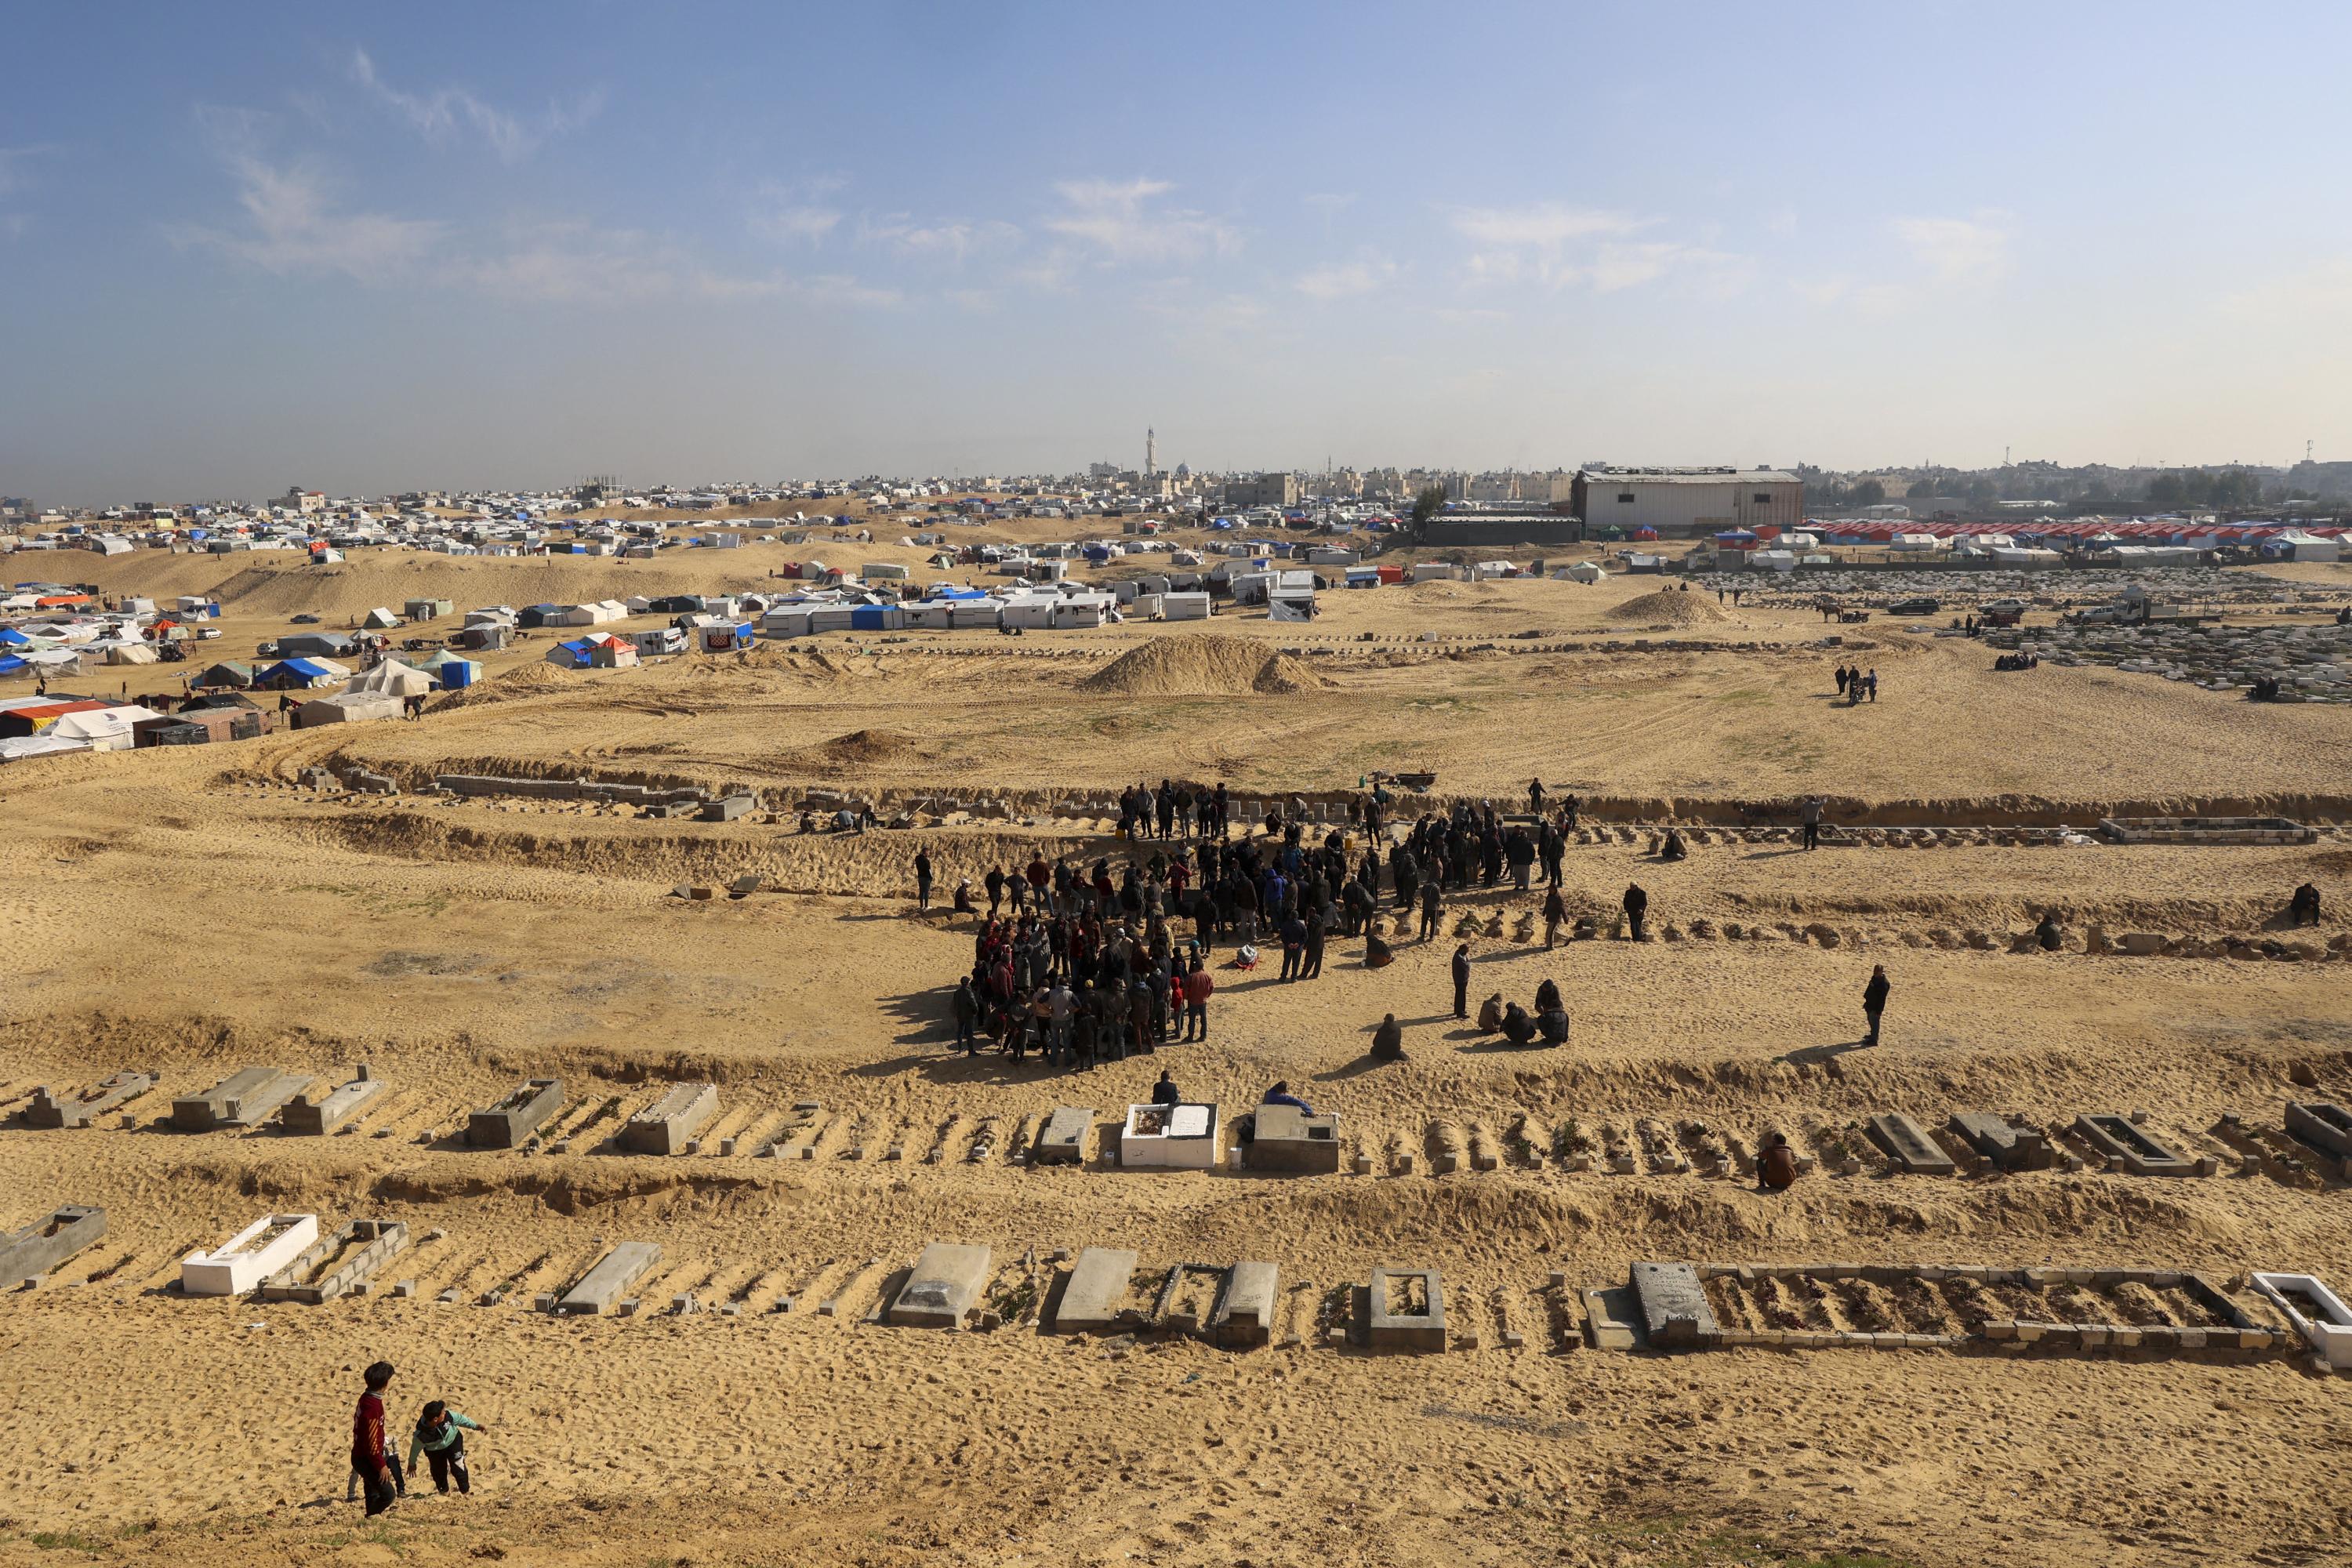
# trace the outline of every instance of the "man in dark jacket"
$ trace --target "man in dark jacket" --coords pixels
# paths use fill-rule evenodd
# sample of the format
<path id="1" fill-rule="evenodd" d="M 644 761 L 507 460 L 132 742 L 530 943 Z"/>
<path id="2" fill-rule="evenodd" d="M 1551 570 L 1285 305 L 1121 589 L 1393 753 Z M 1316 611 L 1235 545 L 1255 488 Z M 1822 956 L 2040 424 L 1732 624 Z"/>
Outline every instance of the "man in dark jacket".
<path id="1" fill-rule="evenodd" d="M 1451 962 L 1451 974 L 1454 991 L 1454 1014 L 1457 1020 L 1466 1020 L 1469 1016 L 1466 1002 L 1466 994 L 1471 976 L 1468 943 L 1458 944 Z"/>
<path id="2" fill-rule="evenodd" d="M 1392 1013 L 1385 1015 L 1382 1022 L 1376 1029 L 1371 1047 L 1371 1055 L 1377 1061 L 1396 1061 L 1404 1059 L 1402 1039 L 1402 1029 Z"/>
<path id="3" fill-rule="evenodd" d="M 1864 992 L 1864 1008 L 1867 1023 L 1867 1032 L 1863 1044 L 1874 1047 L 1880 1040 L 1882 1016 L 1891 987 L 1882 965 L 1874 965 L 1873 974 Z"/>
<path id="4" fill-rule="evenodd" d="M 1648 905 L 1648 895 L 1638 884 L 1630 884 L 1622 898 L 1622 909 L 1630 929 L 1631 939 L 1636 942 L 1643 940 L 1645 917 Z"/>
<path id="5" fill-rule="evenodd" d="M 1424 884 L 1421 889 L 1421 914 L 1419 927 L 1419 939 L 1424 941 L 1433 939 L 1438 932 L 1442 905 L 1442 898 L 1437 881 L 1433 880 Z"/>

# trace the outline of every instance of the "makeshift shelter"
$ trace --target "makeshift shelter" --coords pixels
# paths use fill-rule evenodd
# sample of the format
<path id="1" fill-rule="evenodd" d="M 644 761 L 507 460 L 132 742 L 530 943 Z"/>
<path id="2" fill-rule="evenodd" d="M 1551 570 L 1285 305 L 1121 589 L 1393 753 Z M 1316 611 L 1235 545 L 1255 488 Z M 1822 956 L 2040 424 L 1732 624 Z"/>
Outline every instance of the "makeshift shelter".
<path id="1" fill-rule="evenodd" d="M 345 634 L 327 632 L 289 634 L 277 638 L 277 649 L 281 658 L 334 658 L 352 656 L 358 650 L 354 639 Z"/>
<path id="2" fill-rule="evenodd" d="M 436 688 L 434 678 L 426 672 L 394 659 L 387 659 L 351 679 L 343 689 L 348 693 L 377 693 L 400 698 L 425 695 Z"/>
<path id="3" fill-rule="evenodd" d="M 159 655 L 154 647 L 142 643 L 124 643 L 109 648 L 107 662 L 113 665 L 145 665 L 158 662 Z"/>
<path id="4" fill-rule="evenodd" d="M 237 661 L 222 661 L 209 666 L 193 679 L 190 684 L 194 689 L 243 689 L 252 686 L 255 673 L 250 666 Z"/>
<path id="5" fill-rule="evenodd" d="M 375 692 L 344 692 L 307 701 L 296 710 L 297 728 L 309 728 L 325 724 L 397 719 L 403 715 L 404 706 L 399 697 Z"/>
<path id="6" fill-rule="evenodd" d="M 404 605 L 404 612 L 407 619 L 414 621 L 429 621 L 453 614 L 454 603 L 448 599 L 414 598 L 406 601 Z"/>
<path id="7" fill-rule="evenodd" d="M 480 664 L 444 648 L 420 662 L 418 668 L 428 674 L 442 689 L 460 689 L 471 685 L 479 679 L 482 668 Z"/>
<path id="8" fill-rule="evenodd" d="M 635 645 L 607 633 L 559 643 L 545 655 L 545 662 L 570 668 L 608 668 L 635 667 L 640 662 Z"/>
<path id="9" fill-rule="evenodd" d="M 513 634 L 510 627 L 501 623 L 491 622 L 468 626 L 450 635 L 446 640 L 451 647 L 478 651 L 498 651 L 508 647 Z"/>
<path id="10" fill-rule="evenodd" d="M 131 750 L 134 744 L 133 724 L 163 717 L 146 708 L 134 705 L 110 707 L 100 705 L 59 716 L 44 732 L 58 739 L 84 742 L 92 751 Z"/>
<path id="11" fill-rule="evenodd" d="M 362 628 L 378 630 L 394 628 L 401 625 L 401 620 L 387 607 L 377 607 L 371 610 L 362 618 Z"/>

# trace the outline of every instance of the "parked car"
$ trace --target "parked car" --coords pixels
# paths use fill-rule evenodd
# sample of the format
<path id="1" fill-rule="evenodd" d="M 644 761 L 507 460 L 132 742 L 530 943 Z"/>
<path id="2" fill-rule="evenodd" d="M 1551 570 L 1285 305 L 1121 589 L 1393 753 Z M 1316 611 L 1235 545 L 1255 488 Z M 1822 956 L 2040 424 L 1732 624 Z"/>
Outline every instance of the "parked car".
<path id="1" fill-rule="evenodd" d="M 320 624 L 321 617 L 315 614 L 303 613 L 295 615 L 290 617 L 291 624 L 299 625 L 314 625 Z"/>
<path id="2" fill-rule="evenodd" d="M 1937 613 L 1940 607 L 1938 600 L 1931 597 L 1919 596 L 1900 600 L 1889 606 L 1887 613 L 1894 616 L 1933 616 Z"/>

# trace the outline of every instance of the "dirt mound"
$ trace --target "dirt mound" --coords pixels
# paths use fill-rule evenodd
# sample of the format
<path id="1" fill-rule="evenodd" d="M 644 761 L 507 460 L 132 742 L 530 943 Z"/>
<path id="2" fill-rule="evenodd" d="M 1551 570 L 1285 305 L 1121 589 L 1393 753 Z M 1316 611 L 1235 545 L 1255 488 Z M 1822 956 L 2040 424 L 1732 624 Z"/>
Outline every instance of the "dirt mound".
<path id="1" fill-rule="evenodd" d="M 866 729 L 834 738 L 814 748 L 824 756 L 837 762 L 872 763 L 904 759 L 915 753 L 916 746 L 909 737 L 893 731 Z"/>
<path id="2" fill-rule="evenodd" d="M 1603 612 L 1603 618 L 1621 624 L 1684 626 L 1726 624 L 1731 617 L 1706 595 L 1675 589 L 1659 589 L 1620 604 Z"/>
<path id="3" fill-rule="evenodd" d="M 436 711 L 497 703 L 539 695 L 568 685 L 566 673 L 545 662 L 534 662 L 473 684 L 437 699 L 429 706 Z"/>
<path id="4" fill-rule="evenodd" d="M 1331 683 L 1297 658 L 1243 637 L 1214 634 L 1194 634 L 1159 637 L 1123 655 L 1077 683 L 1082 691 L 1135 696 L 1234 695 L 1293 692 L 1327 689 Z"/>

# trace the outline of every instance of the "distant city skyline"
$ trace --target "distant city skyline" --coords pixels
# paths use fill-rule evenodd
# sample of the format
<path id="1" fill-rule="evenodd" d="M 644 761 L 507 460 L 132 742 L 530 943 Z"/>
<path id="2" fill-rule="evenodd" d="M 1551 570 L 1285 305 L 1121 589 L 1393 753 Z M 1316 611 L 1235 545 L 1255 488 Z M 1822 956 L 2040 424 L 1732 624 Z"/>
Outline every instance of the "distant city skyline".
<path id="1" fill-rule="evenodd" d="M 1175 16 L 1070 6 L 415 6 L 378 13 L 259 3 L 232 10 L 32 8 L 11 19 L 22 79 L 0 109 L 0 491 L 69 505 L 276 493 L 294 480 L 339 493 L 555 484 L 591 471 L 651 476 L 1075 473 L 1156 433 L 1159 468 L 1251 471 L 1412 462 L 1475 471 L 1639 463 L 1998 464 L 2003 450 L 2130 468 L 2352 458 L 2352 212 L 2333 199 L 2348 138 L 2337 108 L 2352 11 L 2315 5 L 1788 7 L 1481 5 L 1453 8 L 1204 5 Z"/>

